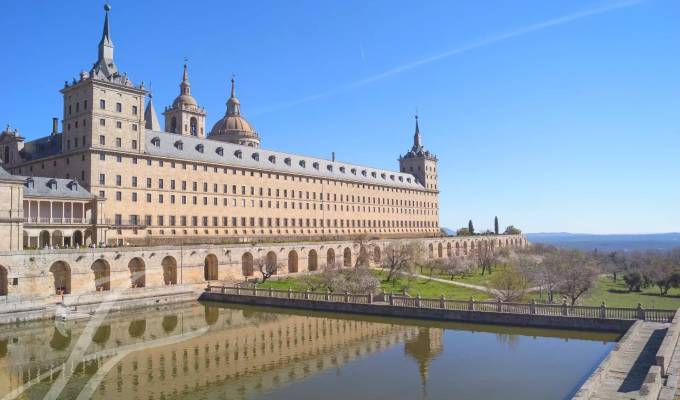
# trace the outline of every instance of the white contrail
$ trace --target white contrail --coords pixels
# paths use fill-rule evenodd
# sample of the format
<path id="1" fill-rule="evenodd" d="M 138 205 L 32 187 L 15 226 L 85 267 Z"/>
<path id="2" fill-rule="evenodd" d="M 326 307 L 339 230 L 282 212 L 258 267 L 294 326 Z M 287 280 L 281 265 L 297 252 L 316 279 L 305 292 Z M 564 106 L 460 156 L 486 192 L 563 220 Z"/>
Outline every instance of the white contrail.
<path id="1" fill-rule="evenodd" d="M 352 89 L 365 86 L 374 82 L 382 80 L 415 68 L 476 49 L 535 32 L 607 12 L 637 5 L 645 0 L 627 0 L 597 7 L 522 27 L 512 31 L 483 38 L 475 42 L 428 57 L 395 67 L 378 74 L 355 81 L 341 87 L 327 91 L 261 109 L 253 113 L 253 115 L 261 114 L 286 108 L 343 93 Z"/>

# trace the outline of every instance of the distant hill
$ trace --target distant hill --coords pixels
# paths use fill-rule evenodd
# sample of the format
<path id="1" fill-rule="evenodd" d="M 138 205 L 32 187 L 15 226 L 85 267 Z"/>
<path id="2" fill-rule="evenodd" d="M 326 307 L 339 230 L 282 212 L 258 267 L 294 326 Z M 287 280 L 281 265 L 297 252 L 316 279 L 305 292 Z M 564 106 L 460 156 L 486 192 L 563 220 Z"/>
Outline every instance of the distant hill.
<path id="1" fill-rule="evenodd" d="M 633 251 L 656 250 L 666 250 L 680 246 L 680 233 L 644 234 L 628 234 L 606 235 L 565 233 L 527 233 L 526 236 L 530 242 L 548 244 L 566 248 L 574 248 L 584 250 L 592 250 L 597 249 L 604 252 L 613 251 Z"/>

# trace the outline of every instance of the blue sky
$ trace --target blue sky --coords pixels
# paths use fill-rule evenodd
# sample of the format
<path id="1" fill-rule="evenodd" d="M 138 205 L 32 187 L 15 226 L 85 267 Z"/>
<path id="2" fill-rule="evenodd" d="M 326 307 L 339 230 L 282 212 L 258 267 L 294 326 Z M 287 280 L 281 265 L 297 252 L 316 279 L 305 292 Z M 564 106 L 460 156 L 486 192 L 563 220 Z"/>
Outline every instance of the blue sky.
<path id="1" fill-rule="evenodd" d="M 398 156 L 411 146 L 415 109 L 419 111 L 424 144 L 440 158 L 441 225 L 456 229 L 472 218 L 478 230 L 492 227 L 495 214 L 503 226 L 513 224 L 528 232 L 550 231 L 624 233 L 680 231 L 680 2 L 668 0 L 626 1 L 330 1 L 196 1 L 112 1 L 111 27 L 117 65 L 135 82 L 143 81 L 152 88 L 158 112 L 176 96 L 184 57 L 188 57 L 193 94 L 208 111 L 208 127 L 224 114 L 230 76 L 235 72 L 242 111 L 261 134 L 263 147 L 325 157 L 335 150 L 340 160 L 396 170 Z M 1 2 L 0 25 L 5 27 L 0 45 L 2 86 L 5 92 L 0 101 L 0 123 L 15 126 L 29 140 L 50 133 L 51 116 L 62 116 L 60 87 L 94 63 L 104 15 L 101 3 L 90 1 Z"/>

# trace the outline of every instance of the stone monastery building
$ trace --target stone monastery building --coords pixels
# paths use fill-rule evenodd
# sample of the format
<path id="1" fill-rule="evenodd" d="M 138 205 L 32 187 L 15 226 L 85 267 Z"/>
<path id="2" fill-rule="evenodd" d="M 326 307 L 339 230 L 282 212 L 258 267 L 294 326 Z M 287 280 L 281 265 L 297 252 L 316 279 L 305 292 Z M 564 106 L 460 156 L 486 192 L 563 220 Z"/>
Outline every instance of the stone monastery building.
<path id="1" fill-rule="evenodd" d="M 209 129 L 206 125 L 206 111 L 192 95 L 188 70 L 185 64 L 178 97 L 163 109 L 164 124 L 160 122 L 150 93 L 119 70 L 114 59 L 114 46 L 110 32 L 108 5 L 97 58 L 92 68 L 63 86 L 63 115 L 60 132 L 58 119 L 54 118 L 51 135 L 28 142 L 9 126 L 0 136 L 0 154 L 5 172 L 0 173 L 0 195 L 4 197 L 1 237 L 11 236 L 2 249 L 39 248 L 49 245 L 70 246 L 94 243 L 131 244 L 210 243 L 234 240 L 342 238 L 363 235 L 371 237 L 425 237 L 440 235 L 437 158 L 423 147 L 417 119 L 412 148 L 399 159 L 399 172 L 349 164 L 337 161 L 267 150 L 260 147 L 262 137 L 242 114 L 233 78 L 224 116 Z"/>

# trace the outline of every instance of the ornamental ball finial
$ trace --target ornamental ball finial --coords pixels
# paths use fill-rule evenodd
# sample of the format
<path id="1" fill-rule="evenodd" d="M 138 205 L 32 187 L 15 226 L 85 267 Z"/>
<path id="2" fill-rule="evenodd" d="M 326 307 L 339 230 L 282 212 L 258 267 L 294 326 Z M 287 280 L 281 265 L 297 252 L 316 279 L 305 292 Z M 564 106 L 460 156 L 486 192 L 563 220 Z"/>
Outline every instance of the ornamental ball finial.
<path id="1" fill-rule="evenodd" d="M 111 7 L 110 4 L 106 3 L 105 2 L 104 9 L 107 12 L 111 11 Z"/>

